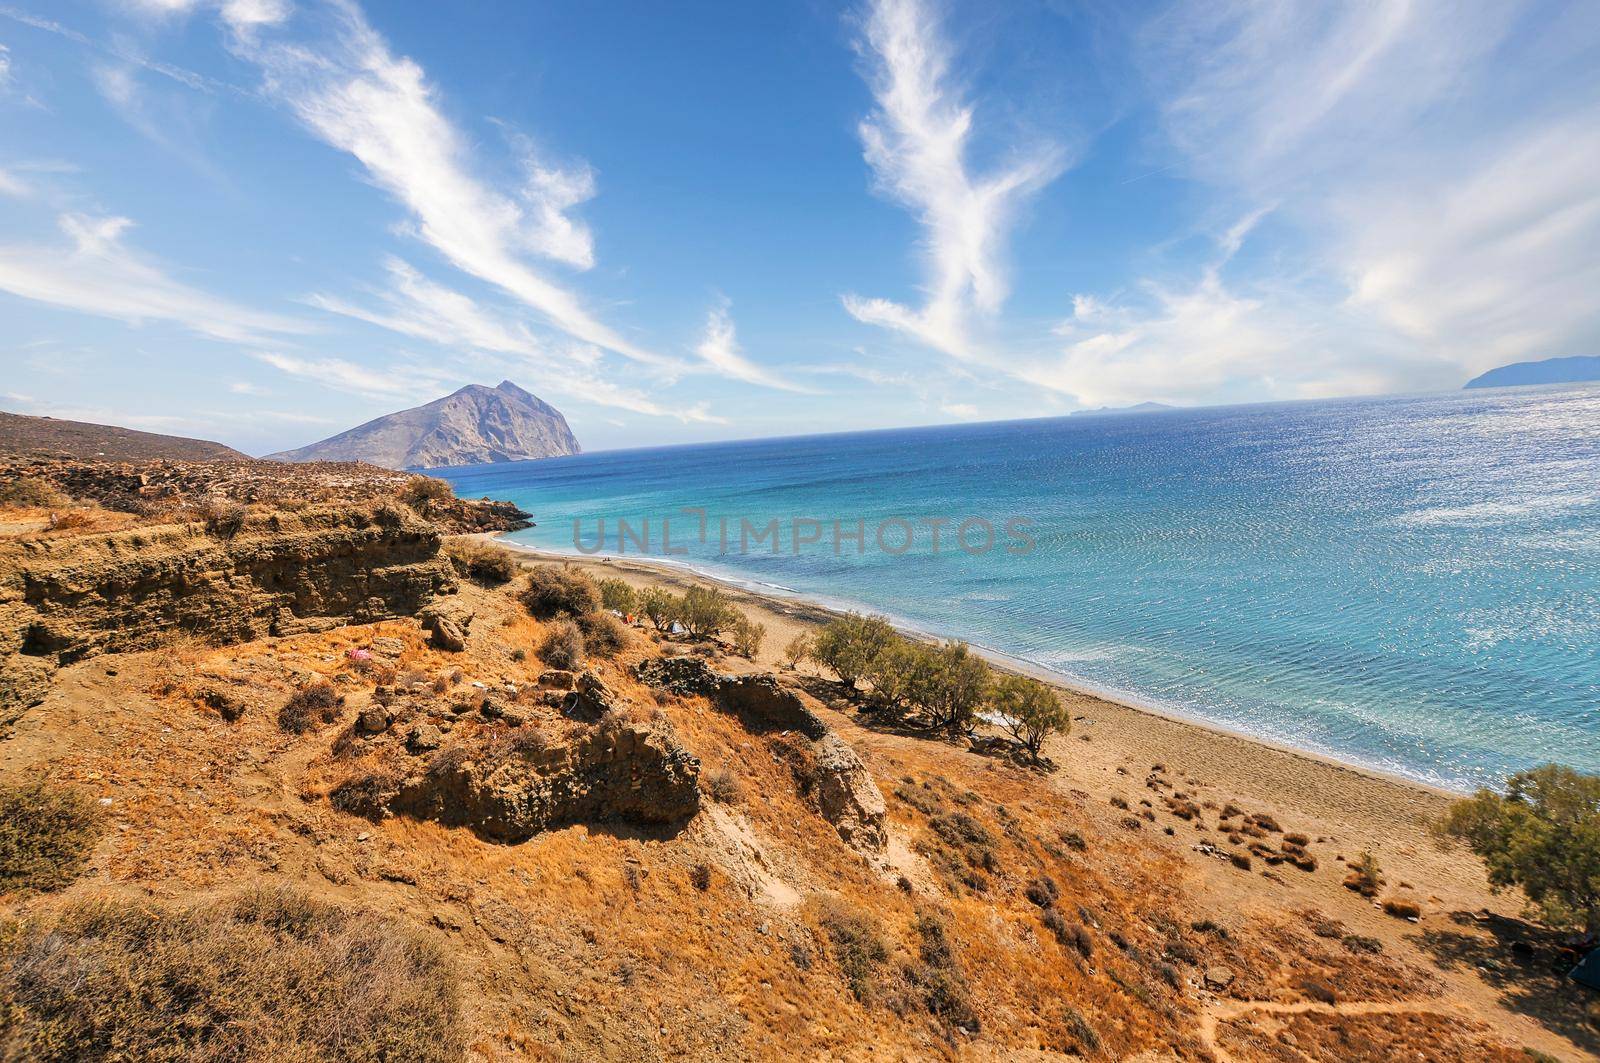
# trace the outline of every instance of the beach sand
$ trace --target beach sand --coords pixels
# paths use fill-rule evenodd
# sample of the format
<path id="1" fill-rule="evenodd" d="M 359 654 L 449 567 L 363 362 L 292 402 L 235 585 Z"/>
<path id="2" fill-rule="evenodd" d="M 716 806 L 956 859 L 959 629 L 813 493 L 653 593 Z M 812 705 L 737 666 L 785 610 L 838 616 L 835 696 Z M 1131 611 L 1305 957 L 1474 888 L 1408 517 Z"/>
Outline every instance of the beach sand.
<path id="1" fill-rule="evenodd" d="M 1118 701 L 1052 681 L 1074 713 L 1072 734 L 1051 739 L 1044 750 L 1058 770 L 1039 774 L 1040 785 L 1087 794 L 1092 802 L 1139 811 L 1141 799 L 1162 800 L 1144 782 L 1156 764 L 1196 803 L 1232 804 L 1272 816 L 1288 831 L 1309 835 L 1320 866 L 1310 874 L 1285 865 L 1243 872 L 1198 847 L 1208 838 L 1152 835 L 1151 844 L 1167 846 L 1182 856 L 1191 874 L 1180 888 L 1205 897 L 1224 911 L 1319 911 L 1444 974 L 1460 1004 L 1523 1042 L 1566 1058 L 1596 1058 L 1597 1042 L 1580 1032 L 1575 1041 L 1552 1037 L 1552 1022 L 1570 1032 L 1572 1027 L 1545 1014 L 1549 1008 L 1573 1006 L 1564 991 L 1546 1002 L 1462 959 L 1466 937 L 1521 914 L 1521 895 L 1491 892 L 1480 862 L 1461 846 L 1441 840 L 1429 829 L 1459 795 Z M 764 595 L 674 564 L 631 558 L 575 558 L 506 544 L 528 558 L 571 564 L 598 578 L 615 577 L 635 586 L 657 585 L 678 591 L 695 584 L 719 586 L 767 631 L 754 667 L 783 670 L 782 650 L 794 636 L 825 624 L 836 612 L 804 599 Z M 1420 901 L 1425 913 L 1421 925 L 1385 915 L 1374 902 L 1341 887 L 1348 865 L 1364 851 L 1375 854 L 1389 883 L 1381 896 L 1400 894 Z M 839 698 L 829 720 L 855 746 L 890 758 L 901 743 L 937 740 L 868 726 Z M 993 761 L 973 754 L 974 770 L 988 770 Z M 995 660 L 998 667 L 1027 670 L 1016 661 Z M 800 671 L 820 675 L 815 665 L 803 664 Z"/>

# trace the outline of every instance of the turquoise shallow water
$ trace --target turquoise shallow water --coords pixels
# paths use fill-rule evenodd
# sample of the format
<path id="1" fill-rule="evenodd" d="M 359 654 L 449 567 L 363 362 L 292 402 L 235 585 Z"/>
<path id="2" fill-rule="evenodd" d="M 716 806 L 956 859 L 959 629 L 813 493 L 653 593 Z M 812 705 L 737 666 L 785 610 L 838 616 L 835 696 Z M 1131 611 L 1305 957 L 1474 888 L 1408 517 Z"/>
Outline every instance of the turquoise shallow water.
<path id="1" fill-rule="evenodd" d="M 533 512 L 540 525 L 513 537 L 555 551 L 593 546 L 605 520 L 604 554 L 663 556 L 662 519 L 668 522 L 674 562 L 837 604 L 864 605 L 921 630 L 965 638 L 1088 685 L 1273 740 L 1456 789 L 1496 782 L 1509 771 L 1552 759 L 1600 773 L 1600 386 L 1589 385 L 998 423 L 636 450 L 444 471 L 461 495 L 508 499 Z M 779 520 L 777 540 L 740 546 L 741 519 L 757 530 Z M 968 524 L 965 551 L 952 541 L 959 523 L 981 517 L 995 528 L 995 547 L 986 551 L 982 524 Z M 865 551 L 847 535 L 864 521 Z M 942 518 L 940 550 L 932 550 L 932 524 Z M 699 519 L 683 507 L 707 511 L 705 542 Z M 617 520 L 633 533 L 619 549 Z M 1029 522 L 1008 536 L 1012 517 Z"/>

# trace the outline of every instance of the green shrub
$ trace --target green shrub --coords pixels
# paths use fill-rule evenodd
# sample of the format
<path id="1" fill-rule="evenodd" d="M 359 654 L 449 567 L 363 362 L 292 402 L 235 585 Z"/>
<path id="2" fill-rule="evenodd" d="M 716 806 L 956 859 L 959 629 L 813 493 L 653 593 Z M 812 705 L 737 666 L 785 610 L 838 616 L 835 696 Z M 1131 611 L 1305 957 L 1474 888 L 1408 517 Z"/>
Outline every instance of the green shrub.
<path id="1" fill-rule="evenodd" d="M 875 657 L 898 637 L 887 619 L 848 612 L 824 626 L 815 639 L 812 657 L 835 673 L 852 690 Z"/>
<path id="2" fill-rule="evenodd" d="M 1581 773 L 1563 766 L 1551 764 L 1510 776 L 1504 796 L 1486 789 L 1454 805 L 1443 827 L 1448 833 L 1464 840 L 1485 861 L 1492 888 L 1520 887 L 1550 926 L 1560 928 L 1581 928 L 1589 933 L 1600 932 L 1600 776 Z"/>
<path id="3" fill-rule="evenodd" d="M 1071 727 L 1071 711 L 1047 684 L 1025 676 L 1003 675 L 992 684 L 989 697 L 991 708 L 1002 718 L 1002 726 L 1026 749 L 1033 760 L 1038 761 L 1043 742 L 1052 734 L 1068 734 Z"/>
<path id="4" fill-rule="evenodd" d="M 48 480 L 35 477 L 20 477 L 0 485 L 0 506 L 43 508 L 59 508 L 70 504 L 71 498 Z"/>
<path id="5" fill-rule="evenodd" d="M 597 582 L 603 608 L 625 614 L 631 614 L 637 611 L 638 595 L 629 584 L 618 578 L 605 578 Z"/>
<path id="6" fill-rule="evenodd" d="M 72 904 L 53 922 L 27 924 L 0 954 L 0 1059 L 44 1063 L 219 1063 L 238 1060 L 444 1063 L 464 1058 L 465 1042 L 459 980 L 444 950 L 436 942 L 373 914 L 336 908 L 288 891 L 261 891 L 209 906 L 184 909 L 109 899 Z"/>
<path id="7" fill-rule="evenodd" d="M 659 587 L 649 587 L 638 595 L 637 604 L 638 611 L 658 630 L 667 630 L 677 618 L 681 610 L 682 602 L 681 598 Z"/>
<path id="8" fill-rule="evenodd" d="M 551 667 L 566 670 L 575 670 L 583 665 L 585 644 L 582 632 L 574 621 L 568 618 L 561 618 L 551 622 L 537 649 L 538 657 Z"/>
<path id="9" fill-rule="evenodd" d="M 689 587 L 682 597 L 677 618 L 691 638 L 712 638 L 734 625 L 741 615 L 731 604 L 726 594 L 720 588 L 697 586 Z"/>
<path id="10" fill-rule="evenodd" d="M 333 722 L 338 718 L 344 699 L 330 683 L 324 680 L 318 680 L 302 686 L 293 693 L 279 711 L 278 724 L 283 731 L 295 734 L 303 734 L 319 725 Z"/>
<path id="11" fill-rule="evenodd" d="M 62 887 L 77 877 L 99 837 L 103 826 L 99 810 L 87 797 L 75 791 L 53 787 L 43 783 L 32 783 L 20 786 L 0 786 L 0 894 L 21 890 L 49 890 Z"/>
<path id="12" fill-rule="evenodd" d="M 601 606 L 600 592 L 593 580 L 581 572 L 568 566 L 547 564 L 534 567 L 529 574 L 529 586 L 521 593 L 520 600 L 530 614 L 539 619 L 547 619 L 562 613 L 578 616 L 598 610 Z"/>
<path id="13" fill-rule="evenodd" d="M 766 627 L 741 614 L 733 623 L 731 631 L 735 653 L 752 661 L 758 654 L 766 632 Z"/>
<path id="14" fill-rule="evenodd" d="M 576 616 L 575 622 L 583 637 L 583 650 L 600 657 L 610 657 L 621 651 L 628 643 L 627 628 L 616 618 L 609 613 L 597 611 Z"/>

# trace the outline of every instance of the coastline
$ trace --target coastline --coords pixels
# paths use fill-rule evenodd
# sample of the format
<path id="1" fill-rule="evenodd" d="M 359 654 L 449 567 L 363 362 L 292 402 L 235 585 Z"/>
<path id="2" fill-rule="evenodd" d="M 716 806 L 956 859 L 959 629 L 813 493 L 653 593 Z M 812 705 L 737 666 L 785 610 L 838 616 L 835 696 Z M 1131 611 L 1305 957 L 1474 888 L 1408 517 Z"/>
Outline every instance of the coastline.
<path id="1" fill-rule="evenodd" d="M 1346 760 L 1335 755 L 1264 737 L 1145 701 L 1125 692 L 1101 689 L 991 647 L 969 642 L 972 650 L 997 669 L 1036 678 L 1083 705 L 1073 704 L 1075 718 L 1097 706 L 1114 714 L 1129 713 L 1156 720 L 1171 727 L 1196 731 L 1217 740 L 1285 757 L 1303 759 L 1323 770 L 1346 773 L 1379 784 L 1411 790 L 1448 803 L 1469 794 L 1398 773 Z M 659 558 L 577 554 L 539 548 L 501 538 L 500 531 L 474 535 L 539 561 L 570 564 L 616 574 L 629 573 L 679 587 L 699 582 L 719 587 L 745 607 L 783 617 L 802 627 L 819 627 L 852 608 L 844 603 L 832 603 L 786 588 L 714 573 L 685 563 Z M 919 639 L 947 638 L 864 604 L 855 607 L 887 617 L 902 634 Z M 764 657 L 776 662 L 778 641 L 770 637 Z"/>

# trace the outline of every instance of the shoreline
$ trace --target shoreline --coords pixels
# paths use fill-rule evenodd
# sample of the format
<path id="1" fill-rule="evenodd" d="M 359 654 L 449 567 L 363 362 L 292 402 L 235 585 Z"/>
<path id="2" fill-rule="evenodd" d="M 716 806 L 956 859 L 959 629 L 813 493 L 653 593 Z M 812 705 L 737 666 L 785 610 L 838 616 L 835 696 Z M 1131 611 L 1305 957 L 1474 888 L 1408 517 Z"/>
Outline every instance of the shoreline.
<path id="1" fill-rule="evenodd" d="M 1084 709 L 1103 707 L 1114 713 L 1136 714 L 1172 727 L 1199 732 L 1206 736 L 1279 756 L 1303 760 L 1325 771 L 1342 773 L 1377 784 L 1402 788 L 1438 801 L 1454 801 L 1471 793 L 1453 789 L 1254 734 L 1148 702 L 1121 691 L 1100 689 L 991 647 L 969 642 L 972 650 L 996 668 L 1043 681 L 1075 701 L 1074 718 L 1082 717 Z M 676 581 L 705 582 L 804 626 L 820 626 L 843 614 L 850 607 L 847 603 L 832 604 L 783 587 L 713 573 L 686 563 L 657 558 L 575 554 L 535 547 L 501 538 L 503 533 L 493 532 L 475 536 L 540 561 L 571 564 Z M 922 639 L 938 639 L 946 637 L 891 616 L 887 617 L 904 636 Z M 876 612 L 868 604 L 861 609 Z"/>
<path id="2" fill-rule="evenodd" d="M 988 646 L 968 641 L 970 648 L 993 667 L 1037 679 L 1070 696 L 1109 707 L 1116 711 L 1138 714 L 1181 728 L 1187 728 L 1285 756 L 1302 758 L 1319 766 L 1451 801 L 1470 795 L 1471 791 L 1455 789 L 1259 735 L 1156 704 L 1123 691 L 1100 688 Z M 501 531 L 476 536 L 541 561 L 583 565 L 712 584 L 737 597 L 744 597 L 802 623 L 820 626 L 852 609 L 851 603 L 830 603 L 784 587 L 718 574 L 686 563 L 660 558 L 576 554 L 531 546 L 502 538 Z M 920 627 L 862 603 L 854 608 L 886 617 L 903 636 L 933 641 L 949 637 Z"/>

